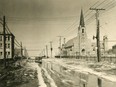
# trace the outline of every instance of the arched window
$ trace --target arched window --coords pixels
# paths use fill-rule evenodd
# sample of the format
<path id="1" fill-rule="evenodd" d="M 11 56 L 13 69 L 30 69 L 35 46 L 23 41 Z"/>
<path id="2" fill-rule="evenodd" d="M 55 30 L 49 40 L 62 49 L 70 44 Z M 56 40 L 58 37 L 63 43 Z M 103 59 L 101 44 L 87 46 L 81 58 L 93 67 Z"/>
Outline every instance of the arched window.
<path id="1" fill-rule="evenodd" d="M 84 29 L 82 29 L 82 33 L 84 33 Z"/>
<path id="2" fill-rule="evenodd" d="M 85 52 L 85 49 L 82 49 L 82 52 Z"/>

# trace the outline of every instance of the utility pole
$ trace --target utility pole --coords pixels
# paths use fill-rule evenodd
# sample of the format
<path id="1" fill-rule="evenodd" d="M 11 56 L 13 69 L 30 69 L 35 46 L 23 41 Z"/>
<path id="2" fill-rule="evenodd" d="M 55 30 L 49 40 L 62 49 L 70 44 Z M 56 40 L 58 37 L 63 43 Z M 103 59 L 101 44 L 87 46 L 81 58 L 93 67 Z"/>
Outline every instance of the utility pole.
<path id="1" fill-rule="evenodd" d="M 80 30 L 78 34 L 79 34 L 79 45 L 78 43 L 79 47 L 79 59 L 80 57 L 80 48 L 81 50 L 80 43 L 81 43 L 80 38 Z"/>
<path id="2" fill-rule="evenodd" d="M 22 42 L 20 42 L 21 46 L 21 57 L 23 57 L 23 51 Z"/>
<path id="3" fill-rule="evenodd" d="M 6 34 L 5 29 L 6 31 L 5 27 L 6 23 L 5 18 L 5 16 L 3 16 L 3 46 L 4 58 L 4 66 L 6 69 Z"/>
<path id="4" fill-rule="evenodd" d="M 66 44 L 65 40 L 66 42 L 66 38 L 64 38 L 64 44 L 63 48 L 65 49 L 66 45 L 65 42 Z"/>
<path id="5" fill-rule="evenodd" d="M 46 44 L 46 56 L 48 59 L 48 46 Z"/>
<path id="6" fill-rule="evenodd" d="M 96 12 L 96 19 L 97 31 L 96 37 L 95 37 L 97 41 L 97 54 L 98 62 L 100 62 L 101 58 L 100 43 L 100 26 L 99 15 L 99 11 L 102 10 L 106 10 L 101 8 L 101 9 L 94 8 L 90 8 L 90 10 L 95 10 Z"/>
<path id="7" fill-rule="evenodd" d="M 45 58 L 45 49 L 43 49 L 43 55 Z"/>
<path id="8" fill-rule="evenodd" d="M 24 55 L 27 59 L 28 56 L 26 47 L 24 47 Z"/>
<path id="9" fill-rule="evenodd" d="M 59 38 L 59 45 L 60 57 L 61 59 L 61 38 L 64 36 L 58 36 Z"/>
<path id="10" fill-rule="evenodd" d="M 52 45 L 52 41 L 50 41 L 50 45 L 51 55 L 51 59 L 52 57 L 52 52 L 53 50 Z"/>
<path id="11" fill-rule="evenodd" d="M 65 46 L 66 39 L 65 37 L 64 40 L 64 44 Z"/>

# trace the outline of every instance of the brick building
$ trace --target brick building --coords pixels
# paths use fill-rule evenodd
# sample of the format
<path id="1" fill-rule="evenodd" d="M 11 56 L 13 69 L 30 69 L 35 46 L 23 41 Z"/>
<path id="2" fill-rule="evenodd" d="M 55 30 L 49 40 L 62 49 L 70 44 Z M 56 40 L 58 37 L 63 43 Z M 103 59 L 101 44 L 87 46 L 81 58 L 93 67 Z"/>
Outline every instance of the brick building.
<path id="1" fill-rule="evenodd" d="M 12 34 L 6 34 L 6 58 L 13 58 L 14 56 L 14 42 L 15 36 Z M 4 47 L 3 42 L 3 33 L 0 33 L 0 59 L 3 59 L 4 58 L 3 45 Z"/>

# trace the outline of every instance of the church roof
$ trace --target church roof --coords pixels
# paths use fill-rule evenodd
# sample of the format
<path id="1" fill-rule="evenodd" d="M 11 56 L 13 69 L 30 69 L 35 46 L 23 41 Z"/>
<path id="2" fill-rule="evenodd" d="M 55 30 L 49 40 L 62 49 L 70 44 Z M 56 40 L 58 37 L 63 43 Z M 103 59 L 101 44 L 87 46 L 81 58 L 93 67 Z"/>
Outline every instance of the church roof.
<path id="1" fill-rule="evenodd" d="M 66 47 L 73 46 L 74 45 L 74 41 L 77 40 L 77 37 L 75 37 L 71 39 L 66 43 Z"/>
<path id="2" fill-rule="evenodd" d="M 80 25 L 81 27 L 85 27 L 84 17 L 82 9 L 81 10 L 80 21 Z"/>

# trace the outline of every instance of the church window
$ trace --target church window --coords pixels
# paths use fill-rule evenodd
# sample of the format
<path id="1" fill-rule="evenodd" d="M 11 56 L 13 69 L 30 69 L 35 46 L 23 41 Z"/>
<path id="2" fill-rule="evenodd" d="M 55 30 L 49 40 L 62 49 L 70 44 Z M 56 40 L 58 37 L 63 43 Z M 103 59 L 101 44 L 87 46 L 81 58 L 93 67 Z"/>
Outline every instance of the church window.
<path id="1" fill-rule="evenodd" d="M 82 49 L 82 52 L 85 52 L 85 49 Z"/>
<path id="2" fill-rule="evenodd" d="M 82 29 L 82 33 L 84 33 L 84 29 Z"/>

